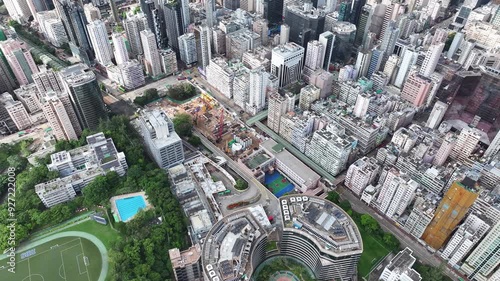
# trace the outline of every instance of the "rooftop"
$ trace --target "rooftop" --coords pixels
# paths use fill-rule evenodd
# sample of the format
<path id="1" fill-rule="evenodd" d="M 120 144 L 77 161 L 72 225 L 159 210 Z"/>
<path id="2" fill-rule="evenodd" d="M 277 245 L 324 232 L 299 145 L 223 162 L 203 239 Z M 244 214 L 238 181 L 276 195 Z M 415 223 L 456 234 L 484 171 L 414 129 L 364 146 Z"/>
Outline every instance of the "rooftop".
<path id="1" fill-rule="evenodd" d="M 284 230 L 292 231 L 304 235 L 313 241 L 321 252 L 333 257 L 338 257 L 349 256 L 355 254 L 361 254 L 363 249 L 361 236 L 357 227 L 353 220 L 338 206 L 326 200 L 312 196 L 303 196 L 290 195 L 281 197 L 280 198 L 281 209 L 283 217 L 283 224 Z"/>

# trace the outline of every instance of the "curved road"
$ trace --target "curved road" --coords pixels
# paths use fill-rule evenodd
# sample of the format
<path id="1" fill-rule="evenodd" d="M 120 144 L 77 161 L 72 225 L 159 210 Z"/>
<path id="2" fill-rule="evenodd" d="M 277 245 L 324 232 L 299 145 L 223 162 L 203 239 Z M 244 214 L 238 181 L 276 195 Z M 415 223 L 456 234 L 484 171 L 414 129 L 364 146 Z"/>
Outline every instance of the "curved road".
<path id="1" fill-rule="evenodd" d="M 16 249 L 17 254 L 18 253 L 28 249 L 33 248 L 40 245 L 55 239 L 59 238 L 72 236 L 84 238 L 90 241 L 95 244 L 99 251 L 101 255 L 102 259 L 102 266 L 98 281 L 105 281 L 108 272 L 109 266 L 108 255 L 107 250 L 104 244 L 96 237 L 90 234 L 84 232 L 76 231 L 65 231 L 67 232 L 62 232 L 46 237 L 37 240 L 23 245 Z"/>

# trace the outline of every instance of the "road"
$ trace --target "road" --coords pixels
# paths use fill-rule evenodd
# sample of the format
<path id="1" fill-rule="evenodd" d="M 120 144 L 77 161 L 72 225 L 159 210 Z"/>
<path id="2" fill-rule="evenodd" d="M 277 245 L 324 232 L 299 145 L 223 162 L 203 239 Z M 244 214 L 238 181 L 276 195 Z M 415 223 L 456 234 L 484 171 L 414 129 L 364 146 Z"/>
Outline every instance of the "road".
<path id="1" fill-rule="evenodd" d="M 337 185 L 337 191 L 343 199 L 348 200 L 351 204 L 353 210 L 359 213 L 368 214 L 372 215 L 379 223 L 383 230 L 391 233 L 400 241 L 402 246 L 410 248 L 415 256 L 423 263 L 438 267 L 444 262 L 444 261 L 428 251 L 425 246 L 418 243 L 416 239 L 405 232 L 400 228 L 394 224 L 394 222 L 381 215 L 375 210 L 364 203 L 346 188 L 341 185 Z M 448 276 L 454 280 L 458 280 L 459 277 L 464 278 L 456 273 L 456 272 L 445 266 L 442 271 Z"/>
<path id="2" fill-rule="evenodd" d="M 245 171 L 240 168 L 236 162 L 235 162 L 215 145 L 200 133 L 197 130 L 192 133 L 197 136 L 201 139 L 202 144 L 214 153 L 215 155 L 223 157 L 227 162 L 228 167 L 234 171 L 246 181 L 248 182 L 248 189 L 237 196 L 228 196 L 221 200 L 221 208 L 225 211 L 228 205 L 236 202 L 253 198 L 260 193 L 261 197 L 259 201 L 255 204 L 269 205 L 271 201 L 275 201 L 277 206 L 277 198 L 273 195 L 256 179 Z"/>

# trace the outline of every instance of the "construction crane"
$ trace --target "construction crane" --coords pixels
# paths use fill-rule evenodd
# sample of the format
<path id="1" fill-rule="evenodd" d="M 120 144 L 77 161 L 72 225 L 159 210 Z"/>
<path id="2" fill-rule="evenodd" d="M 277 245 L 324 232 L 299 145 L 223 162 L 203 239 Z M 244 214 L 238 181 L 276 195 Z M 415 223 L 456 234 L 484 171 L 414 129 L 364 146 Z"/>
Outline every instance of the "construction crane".
<path id="1" fill-rule="evenodd" d="M 223 132 L 224 124 L 224 109 L 222 108 L 221 107 L 219 121 L 219 125 L 218 132 L 216 140 L 217 143 L 221 140 Z"/>

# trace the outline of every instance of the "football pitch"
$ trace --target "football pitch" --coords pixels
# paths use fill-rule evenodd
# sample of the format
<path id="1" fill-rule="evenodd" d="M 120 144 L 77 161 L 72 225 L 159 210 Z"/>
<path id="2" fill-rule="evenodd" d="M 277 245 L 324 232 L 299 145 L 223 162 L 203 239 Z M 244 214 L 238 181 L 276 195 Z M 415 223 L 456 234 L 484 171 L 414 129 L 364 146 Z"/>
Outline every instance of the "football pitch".
<path id="1" fill-rule="evenodd" d="M 70 236 L 55 239 L 30 249 L 17 253 L 15 273 L 7 272 L 8 266 L 2 261 L 0 265 L 0 280 L 19 281 L 97 281 L 102 268 L 102 258 L 97 246 L 85 238 Z"/>

